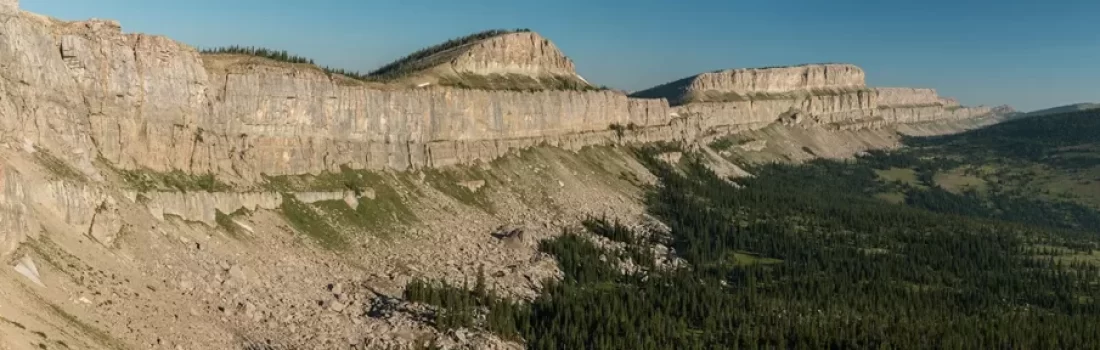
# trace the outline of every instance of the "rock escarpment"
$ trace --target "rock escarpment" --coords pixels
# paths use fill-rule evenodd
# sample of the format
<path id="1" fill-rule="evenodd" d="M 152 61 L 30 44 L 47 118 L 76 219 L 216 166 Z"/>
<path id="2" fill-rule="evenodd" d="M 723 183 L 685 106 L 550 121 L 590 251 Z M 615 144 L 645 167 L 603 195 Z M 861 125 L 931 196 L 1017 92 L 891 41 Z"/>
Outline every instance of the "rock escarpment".
<path id="1" fill-rule="evenodd" d="M 887 122 L 896 123 L 906 123 L 942 120 L 954 120 L 975 118 L 992 114 L 992 110 L 987 107 L 963 107 L 953 98 L 940 97 L 936 90 L 924 88 L 881 88 L 875 88 L 875 92 L 878 96 L 878 112 Z"/>
<path id="2" fill-rule="evenodd" d="M 567 57 L 549 40 L 533 32 L 519 32 L 501 35 L 477 42 L 462 49 L 456 57 L 449 62 L 450 68 L 456 72 L 486 75 L 491 74 L 522 74 L 536 76 L 550 75 L 555 76 L 576 76 L 575 64 Z"/>
<path id="3" fill-rule="evenodd" d="M 574 63 L 559 50 L 552 42 L 536 33 L 525 30 L 517 31 L 493 30 L 473 34 L 424 49 L 386 65 L 370 74 L 371 79 L 418 87 L 430 84 L 492 90 L 585 90 L 595 89 L 576 73 Z"/>
<path id="4" fill-rule="evenodd" d="M 208 67 L 196 50 L 163 37 L 138 34 L 122 34 L 117 22 L 97 20 L 67 23 L 24 14 L 3 23 L 0 51 L 4 66 L 4 98 L 0 100 L 5 138 L 10 142 L 37 144 L 74 163 L 88 165 L 99 156 L 121 169 L 146 169 L 159 172 L 176 170 L 255 180 L 264 175 L 315 173 L 345 165 L 355 168 L 390 169 L 446 165 L 498 157 L 510 149 L 542 143 L 571 147 L 619 140 L 609 124 L 669 125 L 669 114 L 663 101 L 635 100 L 611 91 L 490 91 L 432 87 L 420 89 L 379 89 L 326 75 L 318 69 L 263 63 Z"/>
<path id="5" fill-rule="evenodd" d="M 852 65 L 836 64 L 760 69 L 742 69 L 703 74 L 672 85 L 683 93 L 666 97 L 679 107 L 671 108 L 665 98 L 635 98 L 611 91 L 498 91 L 433 87 L 407 89 L 351 82 L 306 65 L 285 65 L 263 60 L 216 62 L 205 60 L 195 49 L 160 36 L 122 33 L 117 22 L 97 20 L 67 23 L 27 14 L 16 14 L 3 24 L 4 34 L 0 41 L 0 56 L 7 64 L 3 70 L 5 98 L 0 103 L 6 140 L 39 145 L 87 170 L 100 157 L 120 168 L 210 174 L 254 181 L 265 175 L 316 173 L 345 166 L 369 169 L 404 169 L 450 165 L 496 158 L 512 150 L 542 143 L 569 148 L 627 141 L 683 140 L 710 129 L 731 130 L 764 126 L 780 119 L 824 123 L 849 123 L 879 117 L 880 99 L 905 104 L 882 113 L 892 122 L 933 120 L 944 114 L 937 111 L 910 111 L 912 103 L 939 103 L 933 90 L 873 91 L 864 85 L 864 71 Z M 455 55 L 444 63 L 452 70 L 475 74 L 520 73 L 531 75 L 573 74 L 573 65 L 556 47 L 533 32 L 502 34 L 449 49 Z"/>
<path id="6" fill-rule="evenodd" d="M 664 98 L 669 100 L 672 105 L 680 105 L 692 103 L 750 101 L 754 100 L 787 99 L 810 95 L 837 95 L 865 90 L 865 74 L 861 68 L 848 64 L 809 64 L 799 66 L 767 68 L 735 69 L 704 73 L 634 93 L 632 96 L 648 98 Z"/>
<path id="7" fill-rule="evenodd" d="M 963 108 L 953 99 L 940 98 L 935 90 L 920 88 L 868 88 L 865 83 L 865 73 L 858 67 L 847 64 L 812 64 L 803 66 L 727 70 L 696 75 L 632 94 L 633 97 L 666 98 L 673 106 L 673 112 L 681 116 L 693 116 L 699 118 L 705 128 L 720 128 L 733 125 L 735 130 L 756 129 L 775 122 L 798 123 L 806 122 L 834 124 L 843 129 L 879 126 L 889 123 L 904 123 L 980 117 L 991 113 L 987 108 Z"/>

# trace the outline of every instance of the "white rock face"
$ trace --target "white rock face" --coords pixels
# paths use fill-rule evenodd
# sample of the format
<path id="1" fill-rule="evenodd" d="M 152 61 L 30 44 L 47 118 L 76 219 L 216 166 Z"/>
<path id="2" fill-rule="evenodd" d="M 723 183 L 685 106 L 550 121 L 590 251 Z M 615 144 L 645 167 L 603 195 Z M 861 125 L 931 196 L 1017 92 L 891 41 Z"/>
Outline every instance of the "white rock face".
<path id="1" fill-rule="evenodd" d="M 710 128 L 736 128 L 771 123 L 782 114 L 801 114 L 823 123 L 876 117 L 877 95 L 865 89 L 863 70 L 851 65 L 838 64 L 759 69 L 739 69 L 699 75 L 690 84 L 691 91 L 740 94 L 770 98 L 671 108 L 665 99 L 639 99 L 608 91 L 549 91 L 527 92 L 466 90 L 434 87 L 402 90 L 380 89 L 335 80 L 314 68 L 274 63 L 221 62 L 213 58 L 203 59 L 195 49 L 160 36 L 122 34 L 118 22 L 101 20 L 66 23 L 23 14 L 0 24 L 0 61 L 5 62 L 0 103 L 0 129 L 7 140 L 26 139 L 75 164 L 89 164 L 97 154 L 122 169 L 174 170 L 258 180 L 260 174 L 283 175 L 338 170 L 341 165 L 362 169 L 399 169 L 442 166 L 496 158 L 513 149 L 544 143 L 569 148 L 617 142 L 684 139 Z M 572 72 L 572 63 L 546 40 L 532 33 L 515 33 L 488 40 L 469 50 L 472 56 L 455 60 L 470 71 L 542 70 L 550 74 Z M 481 67 L 477 55 L 512 57 L 516 67 Z M 631 126 L 629 136 L 609 130 L 612 125 Z M 673 123 L 673 113 L 698 119 Z M 506 46 L 514 49 L 502 53 L 493 51 Z"/>
<path id="2" fill-rule="evenodd" d="M 6 15 L 17 14 L 19 11 L 19 0 L 0 0 L 0 15 Z"/>
<path id="3" fill-rule="evenodd" d="M 84 184 L 65 181 L 53 181 L 31 187 L 31 197 L 40 212 L 49 212 L 56 217 L 61 218 L 64 223 L 78 228 L 79 232 L 85 232 L 97 241 L 105 245 L 111 245 L 121 229 L 122 225 L 122 219 L 118 212 L 118 204 L 115 198 L 94 187 Z"/>
<path id="4" fill-rule="evenodd" d="M 694 93 L 710 91 L 730 92 L 745 95 L 764 93 L 783 93 L 797 91 L 847 91 L 865 87 L 865 73 L 861 68 L 848 64 L 813 64 L 800 66 L 754 69 L 734 69 L 700 74 L 693 79 L 688 89 Z"/>
<path id="5" fill-rule="evenodd" d="M 17 172 L 0 164 L 0 257 L 4 256 L 14 250 L 30 233 L 39 228 L 29 206 L 29 202 L 23 180 Z"/>
<path id="6" fill-rule="evenodd" d="M 450 64 L 456 72 L 480 74 L 520 74 L 532 76 L 557 76 L 576 77 L 580 79 L 576 74 L 574 63 L 567 57 L 549 40 L 533 32 L 518 32 L 498 36 L 477 42 L 466 49 L 464 53 L 455 58 Z"/>
<path id="7" fill-rule="evenodd" d="M 880 107 L 912 107 L 935 106 L 943 106 L 943 103 L 935 90 L 926 88 L 908 88 L 886 87 L 879 87 L 874 89 L 877 95 L 877 100 Z"/>

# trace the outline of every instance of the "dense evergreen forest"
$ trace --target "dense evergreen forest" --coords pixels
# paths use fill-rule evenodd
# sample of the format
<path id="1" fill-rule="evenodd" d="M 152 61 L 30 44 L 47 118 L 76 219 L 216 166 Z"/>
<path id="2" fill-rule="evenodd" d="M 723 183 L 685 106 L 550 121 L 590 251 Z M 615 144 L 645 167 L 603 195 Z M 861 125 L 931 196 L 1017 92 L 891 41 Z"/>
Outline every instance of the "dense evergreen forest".
<path id="1" fill-rule="evenodd" d="M 676 166 L 655 159 L 674 145 L 649 146 L 636 152 L 661 181 L 646 194 L 649 210 L 670 228 L 669 232 L 642 232 L 596 217 L 585 222 L 585 232 L 569 232 L 541 243 L 540 249 L 557 257 L 565 279 L 547 284 L 541 295 L 528 303 L 494 297 L 480 278 L 468 287 L 419 280 L 407 285 L 406 298 L 436 307 L 432 320 L 441 328 L 465 327 L 481 329 L 523 342 L 531 349 L 675 349 L 756 348 L 813 349 L 886 348 L 1011 349 L 1096 348 L 1100 340 L 1100 212 L 1083 196 L 1060 195 L 1046 185 L 1069 181 L 1097 186 L 1098 175 L 1100 112 L 1022 119 L 955 136 L 907 140 L 914 147 L 894 152 L 874 152 L 849 161 L 815 161 L 800 165 L 769 164 L 751 168 L 754 178 L 722 179 L 689 154 Z M 673 266 L 656 264 L 654 245 L 669 246 L 684 263 Z M 1021 168 L 1042 171 L 1045 180 L 1024 181 Z"/>

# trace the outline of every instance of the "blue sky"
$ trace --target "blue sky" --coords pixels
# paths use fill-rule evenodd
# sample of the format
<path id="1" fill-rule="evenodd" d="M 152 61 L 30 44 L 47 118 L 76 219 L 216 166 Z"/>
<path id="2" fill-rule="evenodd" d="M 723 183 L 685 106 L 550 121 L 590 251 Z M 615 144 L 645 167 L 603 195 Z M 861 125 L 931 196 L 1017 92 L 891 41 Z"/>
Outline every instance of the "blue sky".
<path id="1" fill-rule="evenodd" d="M 1076 102 L 1100 101 L 1100 0 L 983 0 L 879 0 L 787 0 L 783 1 L 689 0 L 671 1 L 535 0 L 314 0 L 310 1 L 260 0 L 22 0 L 23 9 L 64 19 L 109 18 L 121 21 L 124 31 L 162 34 L 195 46 L 252 45 L 283 49 L 316 59 L 318 63 L 366 72 L 412 51 L 457 36 L 492 28 L 530 28 L 553 40 L 577 65 L 579 73 L 591 82 L 635 91 L 700 72 L 718 69 L 823 62 L 851 62 L 866 69 L 869 85 L 932 87 L 969 105 L 1010 104 L 1023 111 Z"/>

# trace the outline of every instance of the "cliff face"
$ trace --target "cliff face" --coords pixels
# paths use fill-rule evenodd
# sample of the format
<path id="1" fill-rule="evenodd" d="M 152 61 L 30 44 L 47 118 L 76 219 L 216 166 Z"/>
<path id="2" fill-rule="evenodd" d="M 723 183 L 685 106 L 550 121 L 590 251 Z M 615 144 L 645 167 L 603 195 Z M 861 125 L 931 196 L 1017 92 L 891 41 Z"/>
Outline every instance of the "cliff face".
<path id="1" fill-rule="evenodd" d="M 823 92 L 848 92 L 865 87 L 865 75 L 862 69 L 853 65 L 845 64 L 815 64 L 801 66 L 755 69 L 735 69 L 701 74 L 695 77 L 687 88 L 690 95 L 705 96 L 710 92 L 729 93 L 750 97 L 761 94 L 778 94 L 803 91 Z M 697 102 L 708 102 L 704 99 Z"/>
<path id="2" fill-rule="evenodd" d="M 0 14 L 11 14 L 19 12 L 19 0 L 4 0 L 0 2 Z"/>
<path id="3" fill-rule="evenodd" d="M 839 95 L 856 92 L 865 88 L 865 73 L 857 66 L 846 64 L 812 64 L 790 67 L 735 69 L 704 73 L 638 92 L 631 95 L 638 97 L 667 99 L 674 105 L 711 102 L 729 102 L 776 99 L 789 99 L 811 95 Z"/>
<path id="4" fill-rule="evenodd" d="M 878 103 L 880 107 L 894 107 L 898 108 L 913 107 L 938 106 L 943 106 L 943 103 L 934 89 L 922 88 L 879 87 L 874 89 L 877 95 Z"/>
<path id="5" fill-rule="evenodd" d="M 576 72 L 573 61 L 568 58 L 549 40 L 533 32 L 521 32 L 501 35 L 480 41 L 468 47 L 449 64 L 457 72 L 479 74 L 520 74 L 536 76 L 575 76 Z"/>
<path id="6" fill-rule="evenodd" d="M 211 174 L 252 181 L 266 175 L 316 173 L 340 168 L 403 169 L 449 165 L 496 158 L 513 149 L 544 143 L 569 148 L 616 142 L 689 139 L 709 129 L 733 130 L 757 128 L 779 120 L 854 125 L 883 118 L 894 123 L 972 117 L 988 111 L 961 109 L 946 114 L 932 89 L 866 89 L 863 70 L 851 65 L 836 64 L 760 69 L 738 69 L 704 74 L 672 84 L 688 91 L 683 96 L 741 97 L 719 102 L 694 102 L 671 108 L 665 98 L 634 98 L 612 91 L 494 91 L 442 88 L 397 89 L 344 81 L 307 66 L 260 61 L 226 64 L 205 61 L 195 49 L 163 37 L 122 33 L 117 22 L 97 20 L 69 23 L 8 11 L 0 35 L 0 74 L 4 98 L 0 100 L 4 141 L 43 147 L 91 173 L 93 160 L 100 157 L 119 168 Z M 534 33 L 510 33 L 469 44 L 450 64 L 455 70 L 476 74 L 573 74 L 573 65 L 553 44 Z"/>
<path id="7" fill-rule="evenodd" d="M 749 130 L 762 127 L 777 121 L 793 122 L 836 123 L 846 128 L 879 126 L 884 123 L 905 123 L 978 117 L 990 114 L 987 108 L 962 108 L 955 99 L 940 98 L 934 89 L 914 88 L 869 88 L 864 84 L 865 74 L 859 67 L 843 64 L 825 64 L 789 67 L 728 70 L 697 75 L 633 94 L 634 97 L 668 98 L 674 106 L 673 111 L 679 115 L 699 117 L 706 128 L 733 125 L 735 130 Z"/>
<path id="8" fill-rule="evenodd" d="M 545 142 L 568 146 L 612 142 L 616 137 L 610 124 L 656 125 L 669 123 L 668 105 L 662 100 L 635 100 L 614 92 L 543 91 L 535 92 L 489 91 L 437 88 L 397 90 L 342 83 L 315 69 L 273 65 L 241 65 L 207 69 L 196 50 L 163 37 L 121 33 L 117 23 L 109 21 L 63 23 L 23 14 L 5 22 L 0 39 L 0 53 L 5 63 L 2 106 L 5 135 L 10 141 L 36 143 L 77 163 L 90 164 L 98 155 L 121 168 L 222 174 L 256 180 L 261 175 L 314 173 L 347 165 L 357 168 L 402 169 L 496 158 L 511 148 Z M 530 40 L 536 36 L 519 33 L 500 40 Z"/>
<path id="9" fill-rule="evenodd" d="M 373 79 L 399 85 L 420 87 L 429 84 L 485 90 L 595 90 L 592 86 L 576 73 L 574 63 L 567 57 L 549 40 L 536 33 L 528 31 L 517 32 L 497 30 L 472 34 L 421 50 L 380 68 L 369 76 Z"/>

